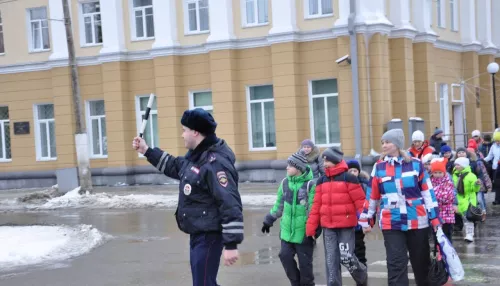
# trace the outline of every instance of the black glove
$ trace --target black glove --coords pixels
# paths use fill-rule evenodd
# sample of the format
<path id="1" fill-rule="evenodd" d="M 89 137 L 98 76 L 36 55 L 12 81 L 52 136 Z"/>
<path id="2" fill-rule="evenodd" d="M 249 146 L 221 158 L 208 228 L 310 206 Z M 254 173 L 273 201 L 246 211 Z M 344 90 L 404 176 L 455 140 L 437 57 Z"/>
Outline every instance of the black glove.
<path id="1" fill-rule="evenodd" d="M 268 233 L 270 232 L 270 228 L 271 226 L 265 223 L 263 223 L 262 230 L 261 228 L 262 233 Z"/>
<path id="2" fill-rule="evenodd" d="M 315 234 L 314 239 L 320 238 L 319 237 L 322 233 L 322 228 L 320 227 L 318 227 L 315 232 Z"/>

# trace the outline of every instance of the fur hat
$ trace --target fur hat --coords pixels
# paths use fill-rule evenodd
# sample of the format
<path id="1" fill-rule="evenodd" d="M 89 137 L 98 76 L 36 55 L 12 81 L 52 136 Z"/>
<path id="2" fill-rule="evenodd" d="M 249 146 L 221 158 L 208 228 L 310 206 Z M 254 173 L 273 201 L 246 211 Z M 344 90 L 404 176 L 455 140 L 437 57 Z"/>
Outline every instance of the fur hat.
<path id="1" fill-rule="evenodd" d="M 183 115 L 181 119 L 181 124 L 186 127 L 199 132 L 206 135 L 214 134 L 216 129 L 217 125 L 212 115 L 203 109 L 199 108 L 191 110 L 186 110 Z"/>

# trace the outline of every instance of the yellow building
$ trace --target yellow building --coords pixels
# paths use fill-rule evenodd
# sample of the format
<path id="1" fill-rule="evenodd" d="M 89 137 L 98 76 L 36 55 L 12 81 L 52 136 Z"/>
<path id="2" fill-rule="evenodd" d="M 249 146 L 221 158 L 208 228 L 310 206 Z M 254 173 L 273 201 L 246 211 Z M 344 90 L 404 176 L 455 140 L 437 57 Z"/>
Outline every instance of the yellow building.
<path id="1" fill-rule="evenodd" d="M 263 181 L 274 180 L 283 175 L 284 161 L 305 138 L 311 138 L 321 147 L 340 146 L 349 157 L 356 155 L 355 141 L 361 142 L 362 157 L 377 149 L 386 123 L 394 118 L 401 118 L 406 132 L 410 116 L 424 118 L 427 137 L 437 126 L 449 134 L 460 134 L 477 129 L 488 131 L 493 129 L 493 104 L 491 78 L 485 67 L 496 58 L 500 44 L 500 18 L 491 16 L 500 13 L 500 1 L 484 0 L 353 0 L 356 13 L 353 21 L 356 42 L 349 35 L 350 2 L 346 0 L 70 0 L 73 29 L 86 122 L 94 183 L 112 185 L 119 183 L 135 184 L 167 182 L 145 160 L 131 149 L 131 140 L 137 133 L 148 94 L 156 94 L 156 101 L 146 136 L 149 144 L 179 155 L 185 152 L 181 136 L 180 116 L 186 108 L 201 107 L 211 111 L 218 123 L 217 135 L 227 140 L 235 152 L 242 180 Z M 74 109 L 73 105 L 61 0 L 25 0 L 21 1 L 0 1 L 0 156 L 0 188 L 46 186 L 55 183 L 58 171 L 76 168 Z M 359 114 L 355 114 L 353 92 L 359 90 Z M 346 55 L 358 64 L 354 67 L 346 61 L 335 62 Z M 359 122 L 361 137 L 356 139 L 355 126 Z M 461 141 L 460 136 L 450 135 L 449 141 Z M 349 51 L 355 42 L 358 50 L 354 55 Z"/>

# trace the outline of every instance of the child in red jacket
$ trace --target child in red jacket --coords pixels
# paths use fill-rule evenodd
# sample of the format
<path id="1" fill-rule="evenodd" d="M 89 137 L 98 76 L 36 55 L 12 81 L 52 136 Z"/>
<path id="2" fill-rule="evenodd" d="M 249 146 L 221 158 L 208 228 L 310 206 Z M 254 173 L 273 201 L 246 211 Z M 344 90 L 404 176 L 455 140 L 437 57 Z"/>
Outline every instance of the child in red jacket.
<path id="1" fill-rule="evenodd" d="M 342 277 L 340 269 L 340 264 L 344 265 L 358 285 L 366 285 L 367 281 L 367 269 L 357 258 L 354 254 L 355 244 L 355 228 L 358 224 L 357 213 L 361 213 L 365 199 L 365 194 L 357 178 L 348 172 L 348 167 L 346 163 L 343 159 L 343 153 L 334 146 L 325 150 L 322 155 L 324 160 L 325 174 L 318 179 L 313 204 L 306 226 L 306 236 L 314 237 L 316 230 L 319 225 L 324 228 L 323 233 L 325 252 L 325 257 L 327 272 L 327 286 L 342 286 Z"/>

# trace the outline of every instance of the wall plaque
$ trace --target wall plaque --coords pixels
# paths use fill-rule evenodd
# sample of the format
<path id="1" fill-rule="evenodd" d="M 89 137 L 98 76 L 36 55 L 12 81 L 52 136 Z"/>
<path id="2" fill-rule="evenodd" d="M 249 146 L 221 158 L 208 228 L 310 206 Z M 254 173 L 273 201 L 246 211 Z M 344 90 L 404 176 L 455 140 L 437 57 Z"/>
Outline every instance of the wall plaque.
<path id="1" fill-rule="evenodd" d="M 30 134 L 30 127 L 29 122 L 14 122 L 14 134 L 17 135 Z"/>

